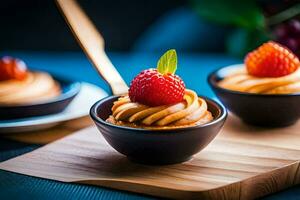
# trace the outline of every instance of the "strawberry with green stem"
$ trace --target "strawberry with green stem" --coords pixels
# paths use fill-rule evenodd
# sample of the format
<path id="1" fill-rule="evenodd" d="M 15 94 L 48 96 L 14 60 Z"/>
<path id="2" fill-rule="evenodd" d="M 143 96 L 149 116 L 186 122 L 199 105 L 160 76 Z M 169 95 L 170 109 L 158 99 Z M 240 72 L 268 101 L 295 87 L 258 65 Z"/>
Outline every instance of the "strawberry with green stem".
<path id="1" fill-rule="evenodd" d="M 177 67 L 177 55 L 175 50 L 171 49 L 164 54 L 158 61 L 156 69 L 148 69 L 141 72 L 133 79 L 130 85 L 129 92 L 129 96 L 131 101 L 140 103 L 145 105 L 152 106 L 156 106 L 174 104 L 182 101 L 183 99 L 185 89 L 185 85 L 181 78 L 175 74 Z"/>

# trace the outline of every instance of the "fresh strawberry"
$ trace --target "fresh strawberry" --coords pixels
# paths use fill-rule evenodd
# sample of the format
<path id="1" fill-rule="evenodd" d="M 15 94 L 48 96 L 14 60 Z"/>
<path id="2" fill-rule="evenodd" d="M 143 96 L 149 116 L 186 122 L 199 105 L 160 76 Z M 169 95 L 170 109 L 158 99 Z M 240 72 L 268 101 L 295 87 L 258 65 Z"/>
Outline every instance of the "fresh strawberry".
<path id="1" fill-rule="evenodd" d="M 25 78 L 27 74 L 27 68 L 25 63 L 21 60 L 6 56 L 0 59 L 0 81 L 2 81 L 12 79 L 21 80 Z"/>
<path id="2" fill-rule="evenodd" d="M 297 70 L 300 65 L 299 59 L 287 48 L 273 41 L 268 41 L 270 42 L 265 43 L 257 49 L 249 53 L 245 58 L 245 63 L 248 73 L 251 75 L 259 77 L 279 77 L 287 75 L 292 73 Z"/>
<path id="3" fill-rule="evenodd" d="M 177 56 L 175 50 L 169 50 L 159 60 L 157 65 L 157 69 L 148 69 L 143 71 L 134 78 L 130 84 L 129 93 L 130 100 L 133 102 L 137 102 L 145 105 L 152 106 L 166 105 L 181 102 L 183 99 L 185 89 L 185 85 L 181 78 L 174 74 L 176 70 L 177 66 Z"/>

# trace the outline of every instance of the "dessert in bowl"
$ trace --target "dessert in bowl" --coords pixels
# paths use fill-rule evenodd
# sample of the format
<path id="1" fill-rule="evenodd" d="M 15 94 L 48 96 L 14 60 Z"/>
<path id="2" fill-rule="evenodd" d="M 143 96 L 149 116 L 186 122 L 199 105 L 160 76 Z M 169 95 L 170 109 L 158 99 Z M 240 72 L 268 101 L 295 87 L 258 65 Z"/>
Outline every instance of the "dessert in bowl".
<path id="1" fill-rule="evenodd" d="M 28 70 L 26 64 L 22 60 L 9 57 L 3 57 L 0 61 L 0 105 L 19 105 L 24 104 L 33 103 L 46 100 L 57 97 L 61 94 L 61 89 L 59 83 L 53 79 L 51 75 L 47 73 L 43 72 L 32 72 Z"/>
<path id="2" fill-rule="evenodd" d="M 211 113 L 208 109 L 205 99 L 198 97 L 194 91 L 186 89 L 184 93 L 183 101 L 173 104 L 167 105 L 153 106 L 149 106 L 135 102 L 131 101 L 128 95 L 119 98 L 114 103 L 112 107 L 112 114 L 106 121 L 114 124 L 123 126 L 140 128 L 151 129 L 169 129 L 199 125 L 205 124 L 213 120 L 213 117 Z"/>
<path id="3" fill-rule="evenodd" d="M 271 41 L 264 44 L 257 49 L 249 53 L 245 58 L 244 64 L 234 65 L 222 68 L 210 74 L 208 81 L 215 93 L 229 110 L 247 123 L 262 126 L 286 126 L 294 123 L 300 118 L 300 110 L 298 104 L 300 97 L 300 63 L 298 58 L 291 51 L 277 43 Z"/>
<path id="4" fill-rule="evenodd" d="M 39 71 L 30 71 L 22 60 L 6 56 L 0 59 L 0 119 L 8 119 L 41 115 L 48 114 L 52 114 L 61 111 L 75 97 L 79 90 L 79 84 L 73 84 L 69 81 L 59 81 L 55 79 L 48 73 Z"/>
<path id="5" fill-rule="evenodd" d="M 107 141 L 112 147 L 132 160 L 137 162 L 151 164 L 171 164 L 186 161 L 212 141 L 224 124 L 227 114 L 225 108 L 216 102 L 205 97 L 200 97 L 193 91 L 185 88 L 184 84 L 180 77 L 174 74 L 177 66 L 177 58 L 175 50 L 170 50 L 159 59 L 157 69 L 152 69 L 144 70 L 132 80 L 128 93 L 121 96 L 113 96 L 105 98 L 97 102 L 91 109 L 90 114 L 96 125 Z"/>

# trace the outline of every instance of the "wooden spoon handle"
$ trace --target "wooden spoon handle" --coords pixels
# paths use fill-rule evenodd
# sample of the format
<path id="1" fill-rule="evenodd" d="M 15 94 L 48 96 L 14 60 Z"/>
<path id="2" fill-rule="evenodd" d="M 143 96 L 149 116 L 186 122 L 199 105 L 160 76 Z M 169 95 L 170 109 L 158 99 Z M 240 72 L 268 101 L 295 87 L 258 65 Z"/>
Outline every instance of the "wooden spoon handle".
<path id="1" fill-rule="evenodd" d="M 75 0 L 57 0 L 57 4 L 61 11 L 73 34 L 79 43 L 81 47 L 98 72 L 102 77 L 110 86 L 114 95 L 119 95 L 124 94 L 128 92 L 128 87 L 105 53 L 104 46 L 104 40 L 103 38 L 91 21 L 78 4 Z"/>

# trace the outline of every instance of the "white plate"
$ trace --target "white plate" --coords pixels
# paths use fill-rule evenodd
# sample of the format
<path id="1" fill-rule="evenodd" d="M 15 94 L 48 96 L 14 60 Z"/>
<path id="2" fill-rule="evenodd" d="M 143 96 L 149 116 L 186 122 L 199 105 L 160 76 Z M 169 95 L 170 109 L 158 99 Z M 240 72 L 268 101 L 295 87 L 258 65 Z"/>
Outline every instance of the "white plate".
<path id="1" fill-rule="evenodd" d="M 26 118 L 14 120 L 4 120 L 0 121 L 0 134 L 20 132 L 33 131 L 45 129 L 52 127 L 62 122 L 75 119 L 89 115 L 89 111 L 91 106 L 97 101 L 109 95 L 102 89 L 94 85 L 87 83 L 82 83 L 80 92 L 70 104 L 63 112 L 56 114 L 37 117 Z"/>

